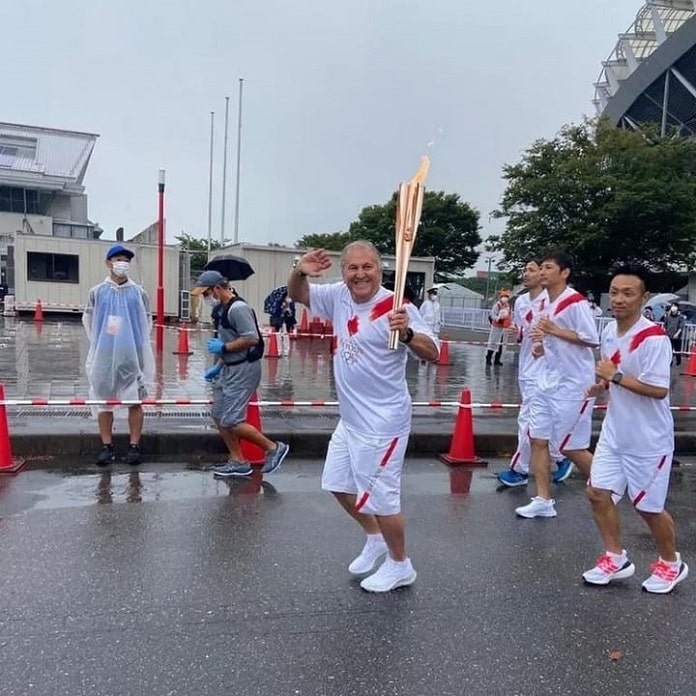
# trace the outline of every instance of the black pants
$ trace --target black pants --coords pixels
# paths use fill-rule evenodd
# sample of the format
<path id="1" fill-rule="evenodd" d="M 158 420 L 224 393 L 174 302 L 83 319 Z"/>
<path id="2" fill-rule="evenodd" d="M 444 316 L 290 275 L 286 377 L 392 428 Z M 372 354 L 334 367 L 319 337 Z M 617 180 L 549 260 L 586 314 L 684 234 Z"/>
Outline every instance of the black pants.
<path id="1" fill-rule="evenodd" d="M 682 344 L 681 338 L 671 338 L 670 340 L 672 345 L 673 355 L 676 365 L 681 365 L 681 342 Z"/>

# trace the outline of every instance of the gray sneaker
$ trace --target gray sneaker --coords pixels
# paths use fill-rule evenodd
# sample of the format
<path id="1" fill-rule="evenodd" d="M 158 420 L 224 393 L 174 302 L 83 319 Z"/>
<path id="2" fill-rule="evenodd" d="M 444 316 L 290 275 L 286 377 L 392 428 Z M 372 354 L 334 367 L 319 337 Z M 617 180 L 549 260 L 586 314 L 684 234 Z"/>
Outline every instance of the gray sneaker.
<path id="1" fill-rule="evenodd" d="M 278 470 L 278 469 L 289 452 L 289 445 L 279 441 L 276 444 L 276 448 L 266 454 L 265 461 L 261 471 L 266 474 L 272 473 Z"/>
<path id="2" fill-rule="evenodd" d="M 224 478 L 231 477 L 244 477 L 249 476 L 254 472 L 248 462 L 240 462 L 231 460 L 220 466 L 214 467 L 213 470 L 215 476 Z"/>

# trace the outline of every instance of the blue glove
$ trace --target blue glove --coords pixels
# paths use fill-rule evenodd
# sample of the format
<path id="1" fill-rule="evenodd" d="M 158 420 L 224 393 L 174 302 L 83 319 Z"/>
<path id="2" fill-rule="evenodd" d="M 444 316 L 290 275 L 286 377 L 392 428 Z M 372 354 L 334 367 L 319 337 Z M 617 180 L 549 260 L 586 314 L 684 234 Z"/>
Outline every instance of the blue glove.
<path id="1" fill-rule="evenodd" d="M 218 338 L 210 338 L 207 342 L 207 348 L 209 353 L 219 355 L 223 354 L 225 342 Z"/>
<path id="2" fill-rule="evenodd" d="M 205 371 L 204 375 L 204 379 L 209 382 L 212 382 L 220 373 L 222 368 L 222 364 L 217 364 Z"/>

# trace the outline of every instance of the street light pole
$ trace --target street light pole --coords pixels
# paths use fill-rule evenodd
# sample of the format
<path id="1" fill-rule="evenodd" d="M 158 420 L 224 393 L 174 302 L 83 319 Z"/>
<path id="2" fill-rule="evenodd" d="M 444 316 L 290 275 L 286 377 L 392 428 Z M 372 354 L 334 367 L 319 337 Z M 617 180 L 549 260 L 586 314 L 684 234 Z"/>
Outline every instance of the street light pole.
<path id="1" fill-rule="evenodd" d="M 209 179 L 208 202 L 208 239 L 207 243 L 208 259 L 210 259 L 211 248 L 212 244 L 212 214 L 213 192 L 213 158 L 214 154 L 213 150 L 214 146 L 214 118 L 215 114 L 212 110 L 210 113 L 210 141 L 209 164 Z"/>
<path id="2" fill-rule="evenodd" d="M 236 181 L 235 194 L 234 236 L 233 238 L 235 245 L 239 240 L 239 216 L 240 194 L 241 155 L 242 117 L 243 78 L 239 78 L 238 122 L 237 139 Z"/>
<path id="3" fill-rule="evenodd" d="M 485 300 L 485 304 L 489 303 L 488 302 L 490 282 L 491 268 L 493 257 L 489 255 L 486 259 L 488 266 L 487 276 L 486 283 Z"/>
<path id="4" fill-rule="evenodd" d="M 158 196 L 158 259 L 157 280 L 156 303 L 157 328 L 156 337 L 156 351 L 161 352 L 163 348 L 164 303 L 164 203 L 165 181 L 165 169 L 159 169 Z"/>

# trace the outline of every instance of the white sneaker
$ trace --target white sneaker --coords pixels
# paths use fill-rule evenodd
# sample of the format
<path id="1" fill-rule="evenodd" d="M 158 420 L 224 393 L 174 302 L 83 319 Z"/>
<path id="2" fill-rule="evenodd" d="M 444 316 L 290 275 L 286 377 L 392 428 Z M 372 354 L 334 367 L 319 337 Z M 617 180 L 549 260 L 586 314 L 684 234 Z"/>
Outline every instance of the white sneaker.
<path id="1" fill-rule="evenodd" d="M 410 559 L 400 562 L 394 561 L 389 556 L 376 572 L 363 580 L 360 584 L 362 589 L 369 592 L 382 593 L 391 591 L 399 587 L 411 585 L 416 580 L 417 574 L 412 565 Z"/>
<path id="2" fill-rule="evenodd" d="M 530 503 L 524 506 L 515 509 L 515 513 L 519 516 L 526 518 L 545 517 L 556 517 L 555 500 L 551 499 L 548 500 L 537 496 L 532 498 Z"/>
<path id="3" fill-rule="evenodd" d="M 597 559 L 596 566 L 591 569 L 584 572 L 582 576 L 585 582 L 594 585 L 608 585 L 612 580 L 625 579 L 634 575 L 635 571 L 635 565 L 626 558 L 625 562 L 619 566 L 609 554 L 605 553 Z"/>
<path id="4" fill-rule="evenodd" d="M 689 570 L 687 564 L 681 561 L 680 555 L 677 553 L 678 569 L 674 569 L 672 565 L 659 558 L 658 561 L 651 565 L 652 574 L 642 583 L 642 587 L 646 592 L 665 594 L 671 592 L 678 583 L 685 579 L 688 575 Z"/>
<path id="5" fill-rule="evenodd" d="M 348 570 L 352 575 L 361 576 L 369 574 L 373 572 L 388 552 L 388 548 L 383 539 L 375 540 L 368 537 L 361 552 L 349 565 Z"/>

